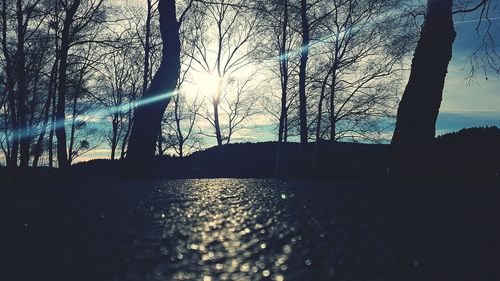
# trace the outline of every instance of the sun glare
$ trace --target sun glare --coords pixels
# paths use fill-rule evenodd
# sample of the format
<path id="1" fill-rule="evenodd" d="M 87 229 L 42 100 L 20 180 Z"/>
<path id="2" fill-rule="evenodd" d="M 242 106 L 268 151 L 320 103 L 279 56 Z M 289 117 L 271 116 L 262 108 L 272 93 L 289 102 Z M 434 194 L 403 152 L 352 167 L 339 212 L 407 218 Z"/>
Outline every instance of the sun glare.
<path id="1" fill-rule="evenodd" d="M 201 94 L 206 97 L 211 98 L 215 97 L 219 91 L 223 78 L 216 73 L 215 72 L 213 73 L 201 73 L 195 76 L 194 83 L 195 85 L 198 89 Z"/>

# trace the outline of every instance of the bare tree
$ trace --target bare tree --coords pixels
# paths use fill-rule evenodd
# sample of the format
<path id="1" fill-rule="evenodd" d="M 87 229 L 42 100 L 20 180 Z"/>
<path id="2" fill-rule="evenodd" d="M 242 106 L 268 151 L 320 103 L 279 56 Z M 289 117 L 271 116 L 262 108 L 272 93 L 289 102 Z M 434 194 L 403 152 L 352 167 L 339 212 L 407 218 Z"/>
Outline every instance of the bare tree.
<path id="1" fill-rule="evenodd" d="M 231 111 L 234 115 L 234 105 L 240 107 L 241 96 L 230 97 L 230 95 L 223 97 L 224 90 L 233 75 L 244 67 L 252 63 L 252 58 L 257 48 L 257 44 L 252 44 L 251 39 L 259 30 L 257 17 L 253 14 L 253 10 L 243 5 L 243 1 L 235 0 L 221 2 L 207 2 L 200 6 L 198 21 L 195 24 L 196 28 L 191 41 L 196 51 L 191 58 L 197 63 L 196 70 L 206 73 L 217 81 L 215 89 L 208 89 L 214 93 L 209 101 L 211 109 L 206 108 L 204 117 L 214 128 L 217 145 L 222 146 L 224 142 L 230 140 L 233 130 L 235 118 L 228 115 L 227 135 L 224 135 L 221 117 L 221 107 L 226 106 L 225 112 Z M 205 31 L 213 26 L 214 27 L 213 36 Z M 222 105 L 223 101 L 229 104 Z"/>
<path id="2" fill-rule="evenodd" d="M 180 60 L 181 46 L 179 36 L 179 30 L 182 23 L 193 2 L 189 2 L 179 18 L 177 17 L 175 0 L 160 1 L 158 5 L 160 16 L 160 26 L 163 43 L 162 60 L 159 68 L 154 77 L 148 90 L 141 99 L 142 105 L 136 108 L 133 127 L 131 133 L 128 151 L 128 158 L 135 161 L 146 160 L 154 155 L 155 151 L 155 145 L 159 133 L 164 112 L 176 87 L 179 78 L 181 65 Z M 157 101 L 146 103 L 149 99 L 158 99 Z"/>
<path id="3" fill-rule="evenodd" d="M 318 40 L 316 66 L 322 60 L 322 65 L 316 68 L 317 73 L 312 76 L 323 78 L 313 82 L 319 93 L 316 121 L 315 136 L 317 141 L 321 140 L 325 132 L 323 124 L 323 113 L 328 112 L 329 139 L 332 144 L 338 139 L 348 137 L 354 139 L 361 139 L 370 140 L 371 131 L 364 130 L 377 125 L 368 123 L 381 122 L 385 118 L 389 118 L 394 107 L 399 78 L 401 77 L 401 63 L 412 42 L 404 42 L 401 38 L 406 36 L 406 19 L 400 16 L 398 7 L 399 1 L 388 0 L 375 3 L 345 0 L 347 1 L 334 1 L 328 5 L 335 11 L 321 23 L 322 30 L 326 35 Z M 397 40 L 401 45 L 397 50 L 393 49 Z"/>
<path id="4" fill-rule="evenodd" d="M 163 140 L 164 146 L 158 148 L 163 155 L 167 150 L 169 148 L 173 149 L 176 155 L 180 157 L 185 157 L 201 147 L 201 139 L 195 130 L 195 126 L 200 110 L 202 104 L 199 100 L 199 94 L 190 102 L 187 99 L 185 95 L 181 90 L 179 93 L 173 99 L 173 103 L 169 106 L 174 107 L 165 115 L 164 122 L 167 127 L 163 135 L 166 136 Z"/>
<path id="5" fill-rule="evenodd" d="M 239 79 L 231 78 L 227 80 L 225 89 L 221 92 L 219 108 L 223 115 L 225 123 L 217 122 L 216 116 L 211 114 L 210 109 L 205 103 L 201 117 L 207 121 L 213 128 L 219 127 L 220 131 L 222 144 L 229 144 L 234 136 L 234 134 L 244 128 L 244 121 L 259 112 L 256 108 L 259 97 L 250 94 L 256 92 L 256 87 L 251 84 L 253 78 L 253 74 L 243 79 Z M 216 134 L 208 134 L 202 132 L 202 134 L 208 137 L 216 137 Z"/>
<path id="6" fill-rule="evenodd" d="M 427 148 L 431 145 L 434 139 L 436 122 L 441 104 L 443 91 L 448 65 L 452 57 L 452 47 L 456 34 L 454 27 L 453 14 L 471 12 L 480 10 L 479 26 L 484 18 L 488 19 L 488 12 L 491 4 L 489 0 L 468 1 L 458 2 L 458 10 L 453 11 L 453 0 L 428 0 L 426 13 L 419 40 L 415 50 L 409 80 L 399 105 L 396 125 L 392 140 L 392 144 L 395 149 L 396 161 L 393 167 L 395 173 L 407 173 L 412 171 L 414 167 L 425 165 Z M 488 28 L 486 34 L 490 33 Z M 481 48 L 485 47 L 484 42 Z"/>
<path id="7" fill-rule="evenodd" d="M 57 99 L 56 126 L 55 130 L 57 139 L 57 154 L 58 164 L 60 168 L 65 168 L 69 166 L 69 162 L 66 131 L 65 125 L 67 82 L 68 56 L 70 52 L 70 48 L 78 44 L 84 43 L 88 40 L 76 40 L 94 23 L 99 23 L 101 14 L 100 8 L 102 4 L 103 0 L 94 1 L 88 0 L 77 0 L 71 1 L 67 0 L 61 4 L 64 14 L 64 18 L 61 33 L 58 74 L 58 92 Z"/>

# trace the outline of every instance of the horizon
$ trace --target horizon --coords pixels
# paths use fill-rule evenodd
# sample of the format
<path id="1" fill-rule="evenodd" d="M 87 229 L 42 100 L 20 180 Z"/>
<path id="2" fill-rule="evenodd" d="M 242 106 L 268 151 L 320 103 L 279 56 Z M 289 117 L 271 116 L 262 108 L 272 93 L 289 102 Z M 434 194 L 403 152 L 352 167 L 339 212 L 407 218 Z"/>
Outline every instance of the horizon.
<path id="1" fill-rule="evenodd" d="M 470 68 L 469 57 L 478 46 L 478 39 L 481 33 L 476 33 L 478 11 L 464 16 L 455 16 L 455 28 L 457 36 L 453 45 L 453 55 L 448 68 L 443 96 L 443 100 L 436 125 L 436 136 L 466 128 L 485 126 L 495 126 L 500 127 L 500 102 L 500 76 L 487 70 L 477 69 L 474 77 L 470 77 Z M 275 81 L 268 81 L 271 74 L 269 67 L 277 65 L 278 59 L 268 56 L 268 59 L 250 63 L 228 77 L 220 77 L 215 73 L 207 73 L 201 64 L 194 64 L 179 92 L 189 102 L 194 102 L 194 95 L 205 104 L 201 110 L 205 110 L 206 105 L 207 114 L 214 112 L 210 109 L 209 101 L 217 87 L 217 80 L 244 79 L 252 78 L 248 84 L 251 91 L 258 92 L 262 99 L 251 104 L 256 109 L 242 124 L 232 137 L 231 142 L 254 142 L 273 141 L 277 140 L 277 126 L 279 120 L 265 110 L 262 104 L 275 92 L 279 90 L 279 85 Z M 104 108 L 95 110 L 77 117 L 77 120 L 86 121 L 89 126 L 103 132 L 109 130 L 110 126 L 109 116 L 115 109 Z M 196 149 L 204 149 L 217 145 L 216 140 L 211 135 L 213 129 L 209 121 L 198 117 L 194 125 L 199 144 Z M 77 157 L 74 163 L 96 159 L 105 159 L 110 157 L 111 149 L 105 140 L 90 137 L 90 142 L 101 142 L 90 151 Z M 376 142 L 389 143 L 394 129 L 395 118 L 378 120 L 380 127 Z M 402 69 L 406 69 L 397 92 L 397 99 L 401 97 L 407 82 L 412 53 L 411 51 L 406 58 Z M 500 28 L 500 10 L 496 5 L 489 16 L 494 28 Z M 347 138 L 345 139 L 363 143 L 375 142 L 363 138 L 355 139 Z M 298 142 L 298 135 L 292 133 L 289 140 Z M 116 107 L 120 111 L 131 105 L 123 104 Z M 302 48 L 299 44 L 293 48 L 292 52 L 296 52 Z M 133 1 L 133 5 L 143 6 L 143 2 Z M 230 99 L 237 88 L 227 94 Z M 500 39 L 500 34 L 494 33 L 494 39 Z M 174 150 L 170 149 L 165 153 L 176 154 Z M 0 162 L 4 162 L 5 157 L 1 154 Z M 221 120 L 225 122 L 227 117 L 221 115 Z M 237 86 L 233 81 L 229 88 Z M 214 60 L 209 55 L 206 60 Z M 395 115 L 396 107 L 391 112 Z M 211 26 L 212 34 L 215 27 Z M 311 49 L 315 48 L 311 42 Z M 214 47 L 208 44 L 209 49 Z"/>

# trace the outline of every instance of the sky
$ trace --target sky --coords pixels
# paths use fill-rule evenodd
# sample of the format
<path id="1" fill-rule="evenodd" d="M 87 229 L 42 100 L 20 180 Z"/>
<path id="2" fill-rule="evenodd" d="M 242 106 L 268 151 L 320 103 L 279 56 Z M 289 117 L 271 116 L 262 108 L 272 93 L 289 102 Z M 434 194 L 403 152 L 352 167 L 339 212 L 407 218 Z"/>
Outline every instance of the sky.
<path id="1" fill-rule="evenodd" d="M 453 56 L 450 62 L 446 79 L 441 108 L 436 127 L 437 135 L 459 130 L 463 128 L 479 126 L 495 126 L 500 127 L 500 75 L 488 71 L 486 75 L 483 70 L 478 70 L 476 76 L 472 79 L 468 79 L 470 71 L 469 57 L 479 46 L 482 38 L 476 32 L 478 13 L 455 17 L 455 27 L 457 34 L 453 48 Z M 238 132 L 233 141 L 238 142 L 249 141 L 253 142 L 274 140 L 276 138 L 274 117 L 264 114 L 258 114 L 245 123 L 253 124 Z M 105 147 L 100 147 L 79 158 L 76 162 L 97 158 L 105 158 L 109 156 L 109 149 Z M 493 25 L 491 30 L 495 33 L 496 39 L 500 43 L 500 9 L 496 8 L 490 16 Z M 199 74 L 198 78 L 195 74 L 191 79 L 195 81 L 205 81 L 205 85 L 208 79 L 205 74 Z M 206 138 L 204 146 L 211 146 L 216 144 L 214 139 Z M 201 123 L 202 129 L 211 130 L 210 125 Z M 486 21 L 481 21 L 481 28 L 486 27 Z M 388 131 L 385 135 L 390 139 L 392 131 Z"/>
<path id="2" fill-rule="evenodd" d="M 467 14 L 455 16 L 455 27 L 457 34 L 453 48 L 453 56 L 450 62 L 446 79 L 441 108 L 436 127 L 437 135 L 459 130 L 463 128 L 478 126 L 495 126 L 500 127 L 500 75 L 488 71 L 486 75 L 483 70 L 478 70 L 476 76 L 472 79 L 468 79 L 470 71 L 469 57 L 479 46 L 481 38 L 476 31 L 479 16 L 476 12 Z M 264 114 L 259 114 L 244 123 L 253 124 L 238 132 L 233 139 L 234 142 L 240 142 L 249 141 L 253 142 L 274 140 L 276 136 L 275 130 L 276 122 L 271 116 Z M 493 24 L 491 28 L 496 37 L 496 41 L 500 43 L 500 10 L 497 6 L 490 14 L 490 18 Z M 92 151 L 79 158 L 76 162 L 97 158 L 107 158 L 110 151 L 105 147 L 101 147 L 96 150 Z M 206 74 L 196 74 L 190 79 L 206 86 L 212 78 Z M 216 144 L 215 139 L 205 137 L 204 146 L 211 146 Z M 200 128 L 209 131 L 213 130 L 208 123 L 200 122 Z M 487 22 L 481 21 L 481 31 L 487 26 Z M 393 131 L 389 131 L 385 134 L 390 139 Z M 196 85 L 190 85 L 195 91 L 199 91 Z M 406 83 L 402 84 L 401 95 Z"/>
<path id="3" fill-rule="evenodd" d="M 478 34 L 476 30 L 479 16 L 476 12 L 471 14 L 455 16 L 455 28 L 457 35 L 453 47 L 453 56 L 448 68 L 448 73 L 446 78 L 442 104 L 436 127 L 437 135 L 459 130 L 463 128 L 478 126 L 495 126 L 500 127 L 500 75 L 489 70 L 486 75 L 480 68 L 473 79 L 469 79 L 470 68 L 469 57 L 480 45 L 482 33 Z M 274 140 L 276 137 L 274 121 L 267 115 L 261 115 L 247 123 L 257 124 L 239 133 L 236 141 L 261 141 Z M 496 41 L 500 43 L 500 9 L 496 8 L 490 15 L 492 25 L 491 29 L 496 37 Z M 484 30 L 487 24 L 486 20 L 481 22 L 480 30 Z M 392 130 L 386 134 L 389 140 L 392 135 Z M 401 95 L 406 84 L 404 80 Z M 216 142 L 208 140 L 208 144 Z M 192 80 L 198 80 L 194 76 Z M 206 78 L 199 79 L 206 80 Z"/>
<path id="4" fill-rule="evenodd" d="M 478 23 L 477 13 L 463 18 L 455 17 L 455 28 L 457 32 L 457 36 L 453 48 L 453 56 L 448 69 L 448 74 L 446 78 L 442 104 L 437 123 L 437 134 L 440 134 L 461 129 L 466 127 L 481 126 L 495 126 L 500 127 L 500 75 L 489 72 L 486 76 L 483 70 L 478 70 L 476 76 L 472 81 L 467 78 L 470 70 L 470 66 L 467 59 L 479 46 L 481 39 L 477 34 L 475 29 Z M 500 12 L 498 7 L 490 17 L 493 23 L 492 30 L 495 34 L 496 41 L 500 43 Z M 481 27 L 486 27 L 487 22 L 483 21 Z"/>
<path id="5" fill-rule="evenodd" d="M 479 46 L 480 38 L 475 29 L 478 23 L 478 14 L 474 13 L 455 17 L 455 27 L 457 35 L 453 48 L 453 56 L 448 69 L 441 108 L 436 127 L 437 135 L 459 130 L 463 128 L 478 126 L 495 126 L 500 127 L 500 75 L 490 72 L 486 74 L 479 69 L 474 79 L 468 79 L 470 67 L 467 59 Z M 233 139 L 234 142 L 242 142 L 249 141 L 254 142 L 276 140 L 276 120 L 268 114 L 257 114 L 245 122 L 250 125 L 238 132 Z M 104 142 L 100 147 L 77 158 L 75 162 L 79 162 L 99 158 L 109 158 L 110 150 Z M 496 41 L 500 43 L 500 9 L 497 6 L 489 16 L 493 24 L 492 28 Z M 204 74 L 195 75 L 190 79 L 206 85 L 211 78 Z M 205 137 L 204 142 L 205 148 L 216 144 L 215 139 Z M 211 132 L 210 124 L 201 122 L 201 128 Z M 384 134 L 389 141 L 393 131 L 389 131 Z M 402 85 L 401 94 L 403 93 L 406 80 Z M 486 27 L 486 22 L 482 21 L 482 28 Z"/>

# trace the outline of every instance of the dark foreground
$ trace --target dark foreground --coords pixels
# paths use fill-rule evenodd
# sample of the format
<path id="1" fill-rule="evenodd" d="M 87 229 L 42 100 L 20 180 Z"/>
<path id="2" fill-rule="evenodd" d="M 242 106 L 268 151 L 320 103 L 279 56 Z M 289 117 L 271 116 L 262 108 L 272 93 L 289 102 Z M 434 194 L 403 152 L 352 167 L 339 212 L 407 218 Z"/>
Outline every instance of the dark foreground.
<path id="1" fill-rule="evenodd" d="M 3 260 L 0 265 L 0 280 L 268 280 L 500 280 L 500 188 L 493 186 L 362 184 L 299 182 L 284 183 L 268 180 L 223 180 L 193 180 L 75 184 L 47 188 L 36 186 L 2 186 L 1 240 Z"/>

